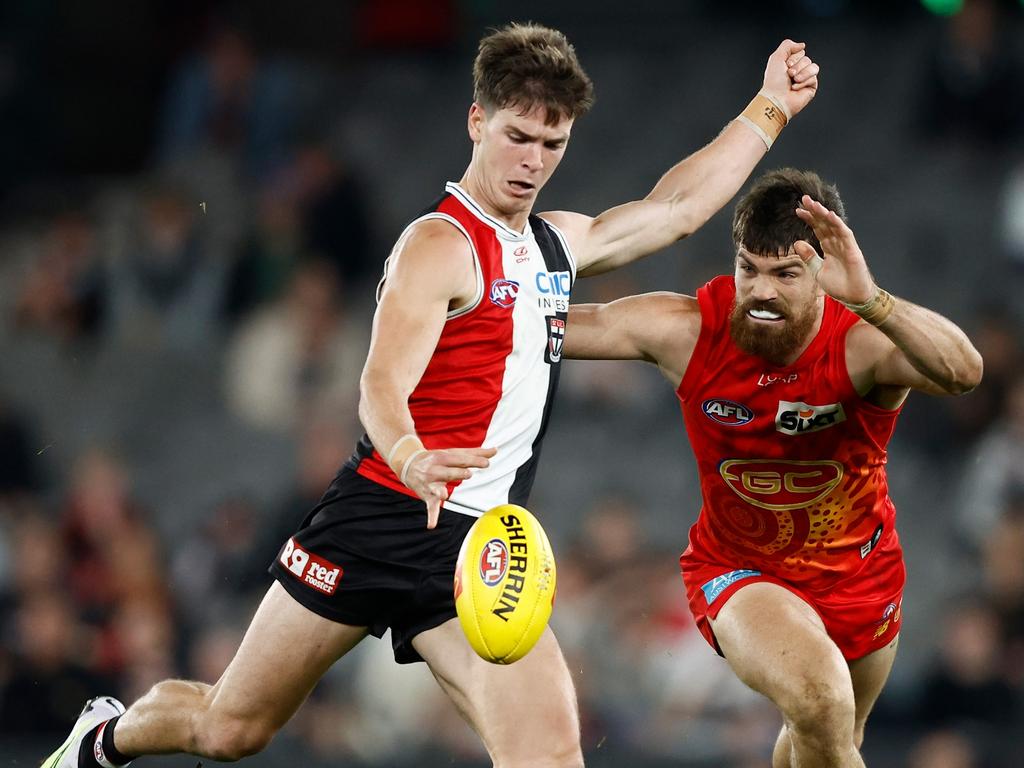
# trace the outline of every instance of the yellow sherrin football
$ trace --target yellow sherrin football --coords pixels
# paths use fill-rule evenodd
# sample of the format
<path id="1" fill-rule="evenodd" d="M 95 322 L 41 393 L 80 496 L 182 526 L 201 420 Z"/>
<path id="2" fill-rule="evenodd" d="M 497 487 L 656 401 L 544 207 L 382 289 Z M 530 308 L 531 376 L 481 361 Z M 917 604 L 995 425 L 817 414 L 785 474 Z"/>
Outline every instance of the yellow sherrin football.
<path id="1" fill-rule="evenodd" d="M 466 535 L 457 562 L 454 586 L 456 609 L 463 630 L 474 651 L 487 661 L 498 664 L 510 664 L 525 656 L 541 636 L 551 615 L 556 589 L 556 567 L 550 544 L 541 525 L 529 511 L 520 506 L 508 504 L 493 508 L 479 518 Z"/>

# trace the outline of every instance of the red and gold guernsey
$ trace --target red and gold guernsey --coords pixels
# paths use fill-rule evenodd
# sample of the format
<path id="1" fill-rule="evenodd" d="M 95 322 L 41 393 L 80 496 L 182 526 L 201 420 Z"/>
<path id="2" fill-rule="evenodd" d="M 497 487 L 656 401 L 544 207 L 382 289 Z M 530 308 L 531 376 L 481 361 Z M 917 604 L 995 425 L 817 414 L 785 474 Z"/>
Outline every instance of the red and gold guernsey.
<path id="1" fill-rule="evenodd" d="M 682 563 L 725 563 L 734 569 L 729 578 L 741 578 L 752 570 L 781 579 L 809 593 L 825 593 L 841 580 L 856 574 L 880 551 L 899 556 L 899 542 L 894 529 L 895 509 L 889 497 L 885 470 L 886 450 L 899 411 L 882 409 L 859 397 L 849 377 L 845 356 L 846 334 L 859 318 L 839 303 L 826 296 L 820 331 L 794 364 L 777 368 L 737 347 L 729 331 L 729 317 L 736 291 L 733 277 L 722 276 L 711 281 L 697 292 L 703 325 L 689 365 L 677 392 L 700 475 L 703 505 Z M 715 598 L 703 584 L 708 604 Z"/>

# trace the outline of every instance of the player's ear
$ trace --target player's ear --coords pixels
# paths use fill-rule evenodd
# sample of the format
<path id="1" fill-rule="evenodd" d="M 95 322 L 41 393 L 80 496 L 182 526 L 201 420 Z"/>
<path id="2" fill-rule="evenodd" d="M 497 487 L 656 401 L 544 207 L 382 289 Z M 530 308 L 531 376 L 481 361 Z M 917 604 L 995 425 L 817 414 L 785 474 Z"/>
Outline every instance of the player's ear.
<path id="1" fill-rule="evenodd" d="M 480 104 L 474 101 L 469 110 L 468 119 L 468 132 L 472 142 L 476 144 L 482 140 L 483 130 L 487 117 L 485 110 Z"/>

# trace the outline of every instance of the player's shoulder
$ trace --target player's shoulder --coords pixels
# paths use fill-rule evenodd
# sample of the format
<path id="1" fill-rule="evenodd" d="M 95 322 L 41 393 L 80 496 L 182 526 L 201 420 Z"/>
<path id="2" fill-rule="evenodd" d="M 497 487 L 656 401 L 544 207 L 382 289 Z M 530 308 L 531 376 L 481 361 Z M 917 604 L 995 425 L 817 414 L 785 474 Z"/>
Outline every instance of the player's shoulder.
<path id="1" fill-rule="evenodd" d="M 432 216 L 418 219 L 409 226 L 400 241 L 412 241 L 421 245 L 438 244 L 445 246 L 454 246 L 461 243 L 468 249 L 469 244 L 466 234 L 457 224 L 447 218 Z"/>
<path id="2" fill-rule="evenodd" d="M 465 233 L 458 226 L 443 218 L 425 218 L 417 221 L 409 226 L 399 239 L 394 248 L 393 257 L 399 263 L 404 262 L 408 265 L 414 264 L 441 268 L 465 262 L 467 257 L 472 255 L 472 246 Z"/>

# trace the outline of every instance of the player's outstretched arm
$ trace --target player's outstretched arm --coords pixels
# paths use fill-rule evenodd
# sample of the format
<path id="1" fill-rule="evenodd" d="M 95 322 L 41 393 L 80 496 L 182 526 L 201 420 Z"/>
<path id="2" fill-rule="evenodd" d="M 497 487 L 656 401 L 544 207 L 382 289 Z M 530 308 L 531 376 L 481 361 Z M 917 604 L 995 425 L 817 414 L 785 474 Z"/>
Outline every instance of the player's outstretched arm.
<path id="1" fill-rule="evenodd" d="M 699 336 L 701 317 L 697 300 L 692 297 L 663 292 L 626 297 L 606 304 L 578 304 L 570 306 L 562 355 L 574 359 L 639 359 L 657 364 L 666 378 L 676 386 L 680 383 Z"/>
<path id="2" fill-rule="evenodd" d="M 878 387 L 919 390 L 938 395 L 956 395 L 968 392 L 981 382 L 983 359 L 963 331 L 951 321 L 935 312 L 902 299 L 898 299 L 876 286 L 852 231 L 839 216 L 805 195 L 796 214 L 813 229 L 821 244 L 824 259 L 807 243 L 800 240 L 794 248 L 816 274 L 817 282 L 826 293 L 844 303 L 867 322 L 854 327 L 849 333 L 847 358 L 852 378 L 862 391 Z"/>
<path id="3" fill-rule="evenodd" d="M 786 40 L 769 56 L 761 90 L 741 116 L 734 120 L 709 144 L 680 162 L 666 173 L 646 198 L 613 208 L 594 218 L 566 212 L 544 213 L 545 217 L 565 232 L 574 251 L 580 276 L 598 274 L 621 266 L 669 245 L 694 232 L 734 196 L 784 125 L 810 102 L 817 90 L 819 68 L 806 53 L 805 44 Z"/>
<path id="4" fill-rule="evenodd" d="M 447 483 L 469 478 L 472 468 L 484 468 L 496 451 L 484 448 L 426 450 L 416 433 L 408 402 L 438 343 L 451 302 L 475 293 L 475 281 L 471 250 L 467 240 L 446 222 L 428 221 L 419 223 L 393 251 L 374 320 L 369 353 L 361 376 L 359 414 L 371 442 L 400 479 L 427 504 L 427 528 L 435 527 L 442 502 L 447 499 Z"/>

